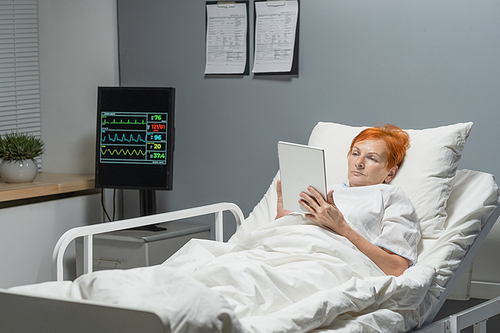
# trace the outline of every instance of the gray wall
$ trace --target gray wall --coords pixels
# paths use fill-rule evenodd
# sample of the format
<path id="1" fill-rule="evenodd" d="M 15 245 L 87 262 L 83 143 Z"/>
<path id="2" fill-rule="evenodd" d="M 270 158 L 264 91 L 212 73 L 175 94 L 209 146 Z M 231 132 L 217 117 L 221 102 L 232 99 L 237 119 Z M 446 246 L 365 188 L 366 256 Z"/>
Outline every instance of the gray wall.
<path id="1" fill-rule="evenodd" d="M 169 206 L 175 208 L 224 200 L 236 201 L 247 214 L 262 195 L 277 170 L 276 145 L 277 140 L 289 140 L 304 143 L 317 121 L 331 121 L 354 125 L 369 125 L 379 122 L 392 122 L 404 128 L 422 128 L 467 121 L 475 123 L 460 166 L 500 174 L 500 155 L 490 153 L 497 150 L 497 127 L 500 123 L 500 34 L 500 3 L 496 1 L 396 1 L 352 1 L 310 0 L 301 2 L 300 33 L 300 64 L 298 77 L 254 77 L 204 78 L 205 1 L 150 0 L 145 2 L 118 0 L 121 85 L 157 85 L 172 86 L 177 89 L 176 139 L 174 191 L 167 194 Z"/>
<path id="2" fill-rule="evenodd" d="M 157 86 L 172 86 L 177 89 L 175 170 L 173 192 L 159 194 L 159 210 L 169 210 L 227 200 L 239 204 L 246 215 L 261 198 L 277 170 L 276 143 L 281 139 L 305 144 L 312 128 L 319 121 L 332 121 L 352 125 L 371 125 L 378 122 L 391 122 L 404 128 L 423 128 L 468 121 L 475 123 L 460 166 L 500 175 L 500 155 L 498 151 L 498 127 L 500 123 L 500 3 L 496 0 L 408 0 L 302 0 L 300 10 L 300 63 L 298 77 L 256 77 L 252 75 L 236 77 L 210 78 L 204 76 L 205 46 L 205 1 L 150 0 L 146 1 L 118 0 L 121 85 Z M 485 260 L 478 263 L 475 275 L 500 276 L 500 265 L 492 265 Z M 253 0 L 250 11 L 253 19 Z"/>

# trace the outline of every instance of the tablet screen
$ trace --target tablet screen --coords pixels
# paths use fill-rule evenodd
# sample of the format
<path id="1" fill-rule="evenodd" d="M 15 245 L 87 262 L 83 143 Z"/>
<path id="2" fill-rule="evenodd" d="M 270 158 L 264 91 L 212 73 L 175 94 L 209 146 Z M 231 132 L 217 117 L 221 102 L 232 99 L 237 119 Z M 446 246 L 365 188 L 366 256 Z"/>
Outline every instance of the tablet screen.
<path id="1" fill-rule="evenodd" d="M 283 202 L 284 209 L 299 212 L 307 212 L 298 202 L 300 198 L 299 196 L 301 192 L 308 192 L 307 187 L 312 186 L 316 189 L 326 198 L 326 192 L 327 188 L 326 181 L 326 174 L 324 150 L 320 148 L 280 141 L 278 144 L 278 154 Z"/>

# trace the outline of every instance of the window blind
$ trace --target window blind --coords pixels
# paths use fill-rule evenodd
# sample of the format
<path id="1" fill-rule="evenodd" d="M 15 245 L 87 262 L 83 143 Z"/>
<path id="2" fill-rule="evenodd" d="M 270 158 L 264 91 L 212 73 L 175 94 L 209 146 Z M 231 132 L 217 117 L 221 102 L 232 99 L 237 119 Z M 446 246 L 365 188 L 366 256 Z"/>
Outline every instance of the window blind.
<path id="1" fill-rule="evenodd" d="M 0 134 L 9 133 L 13 131 L 29 133 L 41 137 L 40 95 L 39 90 L 38 30 L 38 11 L 37 0 L 0 0 Z"/>

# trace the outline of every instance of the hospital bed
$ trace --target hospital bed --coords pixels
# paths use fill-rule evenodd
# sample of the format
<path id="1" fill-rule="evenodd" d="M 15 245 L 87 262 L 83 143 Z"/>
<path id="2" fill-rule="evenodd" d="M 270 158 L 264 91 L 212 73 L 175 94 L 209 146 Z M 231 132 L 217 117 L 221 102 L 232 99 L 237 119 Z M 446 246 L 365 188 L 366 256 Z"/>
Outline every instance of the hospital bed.
<path id="1" fill-rule="evenodd" d="M 500 299 L 494 299 L 479 306 L 434 323 L 433 319 L 469 265 L 498 216 L 498 211 L 494 212 L 498 204 L 499 192 L 493 176 L 482 172 L 467 170 L 456 171 L 464 144 L 472 127 L 471 122 L 422 130 L 409 130 L 412 146 L 408 152 L 405 162 L 392 184 L 402 187 L 414 203 L 419 216 L 423 238 L 420 243 L 417 263 L 400 277 L 391 279 L 384 287 L 397 287 L 385 302 L 370 306 L 359 313 L 345 312 L 327 325 L 318 325 L 312 332 L 330 332 L 409 331 L 420 328 L 419 332 L 459 332 L 462 328 L 473 325 L 482 333 L 485 329 L 485 320 L 500 312 Z M 7 332 L 90 332 L 94 331 L 119 332 L 166 332 L 175 331 L 159 311 L 144 307 L 113 304 L 98 301 L 69 299 L 59 296 L 43 296 L 36 292 L 15 290 L 0 290 L 0 327 Z M 227 244 L 236 243 L 273 219 L 276 214 L 276 182 L 278 174 L 262 199 L 246 219 L 235 204 L 223 203 L 115 222 L 75 228 L 65 233 L 56 245 L 53 258 L 54 278 L 61 281 L 63 277 L 63 254 L 68 245 L 77 237 L 84 237 L 84 271 L 92 272 L 92 235 L 111 231 L 210 214 L 215 216 L 216 241 L 223 240 L 223 212 L 232 212 L 238 228 Z M 347 150 L 351 140 L 362 128 L 329 123 L 320 123 L 314 128 L 308 144 L 325 148 L 329 183 L 345 182 L 343 170 L 347 169 L 346 162 Z M 427 280 L 422 282 L 426 287 L 416 304 L 402 304 L 392 308 L 390 304 L 411 296 L 413 287 L 418 295 L 422 286 L 411 285 L 407 290 L 405 281 L 413 281 L 415 272 L 429 270 L 433 271 Z M 400 286 L 405 294 L 402 298 L 397 291 Z M 438 156 L 435 161 L 429 161 L 429 156 Z M 288 325 L 282 331 L 293 331 Z M 358 281 L 360 288 L 365 281 Z M 203 327 L 200 332 L 209 330 Z M 258 320 L 266 322 L 265 317 Z"/>

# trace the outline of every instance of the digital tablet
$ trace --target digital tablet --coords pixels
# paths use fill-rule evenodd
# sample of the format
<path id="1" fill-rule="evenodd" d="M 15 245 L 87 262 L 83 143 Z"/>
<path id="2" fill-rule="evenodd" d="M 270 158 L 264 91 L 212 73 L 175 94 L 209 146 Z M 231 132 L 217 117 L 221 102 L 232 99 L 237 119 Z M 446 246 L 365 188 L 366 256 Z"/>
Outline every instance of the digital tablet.
<path id="1" fill-rule="evenodd" d="M 324 150 L 321 148 L 279 141 L 278 144 L 278 154 L 280 173 L 281 185 L 284 209 L 299 212 L 307 212 L 307 210 L 298 203 L 300 198 L 299 194 L 302 192 L 308 192 L 307 187 L 312 186 L 316 189 L 326 198 L 327 192 L 325 158 Z"/>

